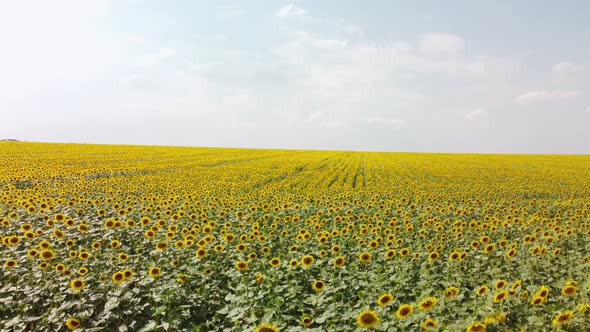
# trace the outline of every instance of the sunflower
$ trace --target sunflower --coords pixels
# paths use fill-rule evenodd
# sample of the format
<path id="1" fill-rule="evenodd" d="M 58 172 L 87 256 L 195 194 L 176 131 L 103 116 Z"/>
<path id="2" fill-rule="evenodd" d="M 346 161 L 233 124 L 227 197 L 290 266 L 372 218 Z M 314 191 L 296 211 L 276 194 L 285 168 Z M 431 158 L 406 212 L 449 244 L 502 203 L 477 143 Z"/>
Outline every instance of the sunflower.
<path id="1" fill-rule="evenodd" d="M 508 295 L 508 292 L 504 290 L 502 291 L 500 291 L 495 294 L 494 293 L 493 301 L 494 303 L 498 303 L 503 301 Z"/>
<path id="2" fill-rule="evenodd" d="M 460 253 L 458 252 L 452 252 L 449 257 L 449 260 L 452 261 L 456 261 L 460 259 Z"/>
<path id="3" fill-rule="evenodd" d="M 372 254 L 368 252 L 364 252 L 359 255 L 359 260 L 363 263 L 367 263 L 371 262 L 372 256 Z"/>
<path id="4" fill-rule="evenodd" d="M 63 272 L 65 269 L 65 265 L 61 263 L 57 263 L 59 264 L 56 264 L 55 269 L 57 272 Z M 53 255 L 53 252 L 52 253 Z"/>
<path id="5" fill-rule="evenodd" d="M 13 268 L 17 266 L 17 261 L 13 259 L 10 259 L 6 261 L 5 260 L 4 267 L 9 269 Z"/>
<path id="6" fill-rule="evenodd" d="M 439 259 L 440 258 L 440 254 L 439 253 L 435 251 L 436 252 L 433 252 L 429 253 L 428 258 L 431 261 L 435 261 Z"/>
<path id="7" fill-rule="evenodd" d="M 315 260 L 313 256 L 309 255 L 305 256 L 301 259 L 301 264 L 305 269 L 309 268 L 314 265 Z"/>
<path id="8" fill-rule="evenodd" d="M 494 289 L 502 289 L 507 285 L 507 281 L 502 279 L 500 280 L 499 280 L 495 283 L 494 287 L 496 288 Z"/>
<path id="9" fill-rule="evenodd" d="M 148 273 L 150 277 L 155 278 L 159 277 L 161 274 L 161 268 L 157 266 L 155 266 L 150 268 Z"/>
<path id="10" fill-rule="evenodd" d="M 396 313 L 396 316 L 400 319 L 404 319 L 406 318 L 413 313 L 413 306 L 409 304 L 402 304 L 398 309 Z"/>
<path id="11" fill-rule="evenodd" d="M 280 260 L 278 257 L 276 257 L 272 258 L 269 262 L 269 264 L 273 267 L 277 267 L 279 266 L 281 261 Z"/>
<path id="12" fill-rule="evenodd" d="M 258 283 L 262 283 L 266 278 L 267 277 L 263 274 L 257 273 L 256 276 L 256 280 Z"/>
<path id="13" fill-rule="evenodd" d="M 411 251 L 407 248 L 402 248 L 400 251 L 400 255 L 403 257 L 408 256 L 410 252 Z"/>
<path id="14" fill-rule="evenodd" d="M 333 245 L 331 249 L 334 254 L 340 253 L 341 251 L 341 247 L 338 245 Z"/>
<path id="15" fill-rule="evenodd" d="M 484 247 L 484 253 L 490 253 L 494 251 L 495 249 L 495 245 L 493 244 L 489 244 Z"/>
<path id="16" fill-rule="evenodd" d="M 536 295 L 544 298 L 548 297 L 549 291 L 549 289 L 545 286 L 541 286 L 537 292 Z"/>
<path id="17" fill-rule="evenodd" d="M 380 306 L 384 307 L 388 305 L 392 302 L 394 298 L 392 294 L 388 293 L 384 293 L 378 298 L 377 302 Z"/>
<path id="18" fill-rule="evenodd" d="M 484 321 L 484 324 L 489 325 L 494 324 L 503 320 L 506 318 L 504 314 L 493 314 L 488 316 L 487 316 Z"/>
<path id="19" fill-rule="evenodd" d="M 118 255 L 118 259 L 122 262 L 126 262 L 129 258 L 128 254 L 124 253 L 121 253 Z"/>
<path id="20" fill-rule="evenodd" d="M 488 286 L 486 285 L 481 285 L 476 291 L 476 295 L 478 296 L 482 296 L 486 294 L 488 290 Z"/>
<path id="21" fill-rule="evenodd" d="M 345 257 L 341 256 L 339 256 L 334 259 L 333 264 L 335 267 L 340 268 L 344 266 L 345 264 Z"/>
<path id="22" fill-rule="evenodd" d="M 387 259 L 391 259 L 395 257 L 396 253 L 397 252 L 393 249 L 390 249 L 385 252 L 385 258 Z"/>
<path id="23" fill-rule="evenodd" d="M 8 243 L 6 243 L 10 246 L 14 246 L 18 245 L 21 241 L 21 237 L 19 236 L 12 236 L 8 238 Z M 62 231 L 56 230 L 60 232 L 59 234 L 61 234 L 61 237 L 63 237 L 63 233 L 61 233 L 61 232 Z M 55 233 L 54 234 L 55 236 Z M 57 235 L 56 236 L 57 238 Z"/>
<path id="24" fill-rule="evenodd" d="M 204 248 L 200 248 L 196 250 L 195 255 L 199 258 L 203 258 L 207 256 L 207 250 Z"/>
<path id="25" fill-rule="evenodd" d="M 289 263 L 289 267 L 292 269 L 298 268 L 297 267 L 299 263 L 300 262 L 296 259 L 292 259 Z"/>
<path id="26" fill-rule="evenodd" d="M 459 289 L 456 287 L 449 287 L 445 289 L 445 296 L 450 299 L 454 298 L 455 297 L 459 294 Z"/>
<path id="27" fill-rule="evenodd" d="M 367 328 L 371 328 L 377 325 L 380 321 L 380 319 L 374 311 L 369 310 L 365 310 L 365 311 L 360 312 L 357 317 L 357 324 L 361 327 Z"/>
<path id="28" fill-rule="evenodd" d="M 81 323 L 80 320 L 79 320 L 75 318 L 71 317 L 66 320 L 65 324 L 69 330 L 75 330 L 80 327 Z"/>
<path id="29" fill-rule="evenodd" d="M 118 285 L 122 284 L 125 280 L 125 275 L 123 272 L 119 271 L 119 272 L 114 273 L 112 277 L 112 281 L 116 284 Z"/>
<path id="30" fill-rule="evenodd" d="M 425 311 L 427 311 L 433 308 L 437 303 L 437 299 L 434 297 L 429 297 L 420 302 L 418 306 L 420 310 Z"/>
<path id="31" fill-rule="evenodd" d="M 575 294 L 577 290 L 576 286 L 571 285 L 567 285 L 562 288 L 562 295 L 567 297 L 571 296 Z"/>
<path id="32" fill-rule="evenodd" d="M 82 290 L 84 288 L 85 284 L 84 280 L 83 280 L 79 278 L 75 278 L 70 282 L 70 286 L 73 290 L 78 291 Z"/>
<path id="33" fill-rule="evenodd" d="M 486 330 L 486 326 L 484 323 L 478 322 L 473 322 L 467 327 L 466 331 L 469 332 L 485 332 Z"/>
<path id="34" fill-rule="evenodd" d="M 313 320 L 312 318 L 308 316 L 304 316 L 301 320 L 301 324 L 306 327 L 308 327 L 312 325 L 313 324 Z"/>
<path id="35" fill-rule="evenodd" d="M 126 280 L 131 280 L 133 276 L 133 271 L 128 269 L 127 269 L 123 271 L 125 281 Z"/>
<path id="36" fill-rule="evenodd" d="M 317 292 L 320 292 L 324 290 L 326 285 L 324 281 L 320 280 L 315 280 L 312 285 L 313 290 Z"/>
<path id="37" fill-rule="evenodd" d="M 423 329 L 427 330 L 431 328 L 435 328 L 439 325 L 438 324 L 435 320 L 428 318 L 423 322 L 422 327 Z"/>
<path id="38" fill-rule="evenodd" d="M 530 303 L 532 304 L 530 305 L 539 305 L 543 304 L 546 300 L 546 299 L 547 298 L 536 295 L 538 296 L 533 297 L 533 298 Z"/>
<path id="39" fill-rule="evenodd" d="M 86 251 L 81 251 L 83 252 L 80 252 L 78 256 L 79 258 L 79 259 L 83 260 L 87 260 L 91 255 L 90 253 Z"/>
<path id="40" fill-rule="evenodd" d="M 176 281 L 181 284 L 187 283 L 186 282 L 188 279 L 189 278 L 187 274 L 180 274 L 178 278 L 176 278 Z"/>
<path id="41" fill-rule="evenodd" d="M 243 272 L 244 271 L 248 270 L 248 263 L 245 261 L 239 261 L 235 263 L 235 268 L 238 270 Z"/>
<path id="42" fill-rule="evenodd" d="M 252 332 L 279 332 L 280 330 L 275 326 L 268 324 L 263 324 L 259 326 Z"/>
<path id="43" fill-rule="evenodd" d="M 565 311 L 567 312 L 559 313 L 558 313 L 552 321 L 553 324 L 556 325 L 560 325 L 565 323 L 571 320 L 572 319 L 574 314 L 573 311 Z"/>
<path id="44" fill-rule="evenodd" d="M 33 258 L 39 255 L 39 251 L 38 250 L 33 248 L 34 249 L 30 249 L 27 253 L 27 256 L 31 258 Z"/>
<path id="45" fill-rule="evenodd" d="M 163 251 L 167 249 L 169 245 L 168 244 L 167 242 L 160 242 L 156 244 L 156 250 L 161 251 Z"/>
<path id="46" fill-rule="evenodd" d="M 50 260 L 54 258 L 55 256 L 54 252 L 52 250 L 48 250 L 46 249 L 41 251 L 40 256 L 43 260 Z"/>
<path id="47" fill-rule="evenodd" d="M 79 268 L 77 272 L 80 276 L 84 276 L 89 272 L 88 268 L 84 267 L 80 267 L 82 268 Z"/>
<path id="48" fill-rule="evenodd" d="M 50 246 L 51 248 L 51 243 L 48 242 L 50 241 L 44 240 L 40 242 L 39 243 L 39 248 L 44 249 L 49 249 Z"/>
<path id="49" fill-rule="evenodd" d="M 510 286 L 511 290 L 515 290 L 521 287 L 522 283 L 522 281 L 520 280 L 515 281 L 512 285 Z"/>
<path id="50" fill-rule="evenodd" d="M 509 259 L 513 258 L 516 254 L 516 250 L 512 248 L 508 250 L 507 249 L 506 256 Z"/>

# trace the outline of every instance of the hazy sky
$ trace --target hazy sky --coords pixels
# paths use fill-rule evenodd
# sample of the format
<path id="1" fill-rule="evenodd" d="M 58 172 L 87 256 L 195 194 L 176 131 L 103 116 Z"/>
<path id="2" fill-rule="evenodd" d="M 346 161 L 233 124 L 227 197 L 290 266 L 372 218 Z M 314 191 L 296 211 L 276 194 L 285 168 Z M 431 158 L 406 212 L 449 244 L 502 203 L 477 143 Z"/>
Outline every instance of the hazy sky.
<path id="1" fill-rule="evenodd" d="M 0 137 L 39 141 L 214 146 L 410 151 L 469 152 L 590 153 L 590 3 L 586 1 L 303 1 L 199 1 L 85 0 L 19 1 L 0 0 Z"/>

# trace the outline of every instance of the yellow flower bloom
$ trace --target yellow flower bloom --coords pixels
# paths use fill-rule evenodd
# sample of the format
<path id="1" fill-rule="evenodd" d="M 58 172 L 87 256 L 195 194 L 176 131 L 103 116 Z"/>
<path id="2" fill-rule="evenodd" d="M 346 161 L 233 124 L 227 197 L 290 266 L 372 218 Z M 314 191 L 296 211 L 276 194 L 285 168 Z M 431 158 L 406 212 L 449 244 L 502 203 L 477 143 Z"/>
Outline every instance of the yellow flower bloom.
<path id="1" fill-rule="evenodd" d="M 388 305 L 392 302 L 394 298 L 392 294 L 388 293 L 385 293 L 380 296 L 377 301 L 378 305 L 384 307 Z"/>
<path id="2" fill-rule="evenodd" d="M 380 319 L 377 314 L 373 311 L 369 310 L 365 310 L 365 311 L 360 312 L 357 317 L 357 323 L 360 327 L 367 328 L 371 328 L 377 325 L 380 321 Z"/>
<path id="3" fill-rule="evenodd" d="M 409 304 L 402 304 L 398 309 L 396 312 L 396 316 L 400 319 L 404 319 L 406 318 L 413 313 L 413 306 Z"/>
<path id="4" fill-rule="evenodd" d="M 75 330 L 79 328 L 81 324 L 80 320 L 79 320 L 75 318 L 71 317 L 67 319 L 65 323 L 66 327 L 70 330 Z"/>
<path id="5" fill-rule="evenodd" d="M 82 290 L 85 286 L 85 281 L 79 278 L 75 278 L 70 282 L 70 286 L 73 290 L 78 291 Z"/>

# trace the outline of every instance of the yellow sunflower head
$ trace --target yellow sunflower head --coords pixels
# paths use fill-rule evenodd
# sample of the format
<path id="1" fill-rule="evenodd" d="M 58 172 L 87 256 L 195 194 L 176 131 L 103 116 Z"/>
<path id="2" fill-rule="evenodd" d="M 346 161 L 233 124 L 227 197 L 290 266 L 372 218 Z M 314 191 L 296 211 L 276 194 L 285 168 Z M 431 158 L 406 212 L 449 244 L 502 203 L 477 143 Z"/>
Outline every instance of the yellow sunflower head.
<path id="1" fill-rule="evenodd" d="M 148 273 L 150 277 L 155 278 L 159 277 L 160 276 L 162 271 L 160 267 L 156 266 L 154 266 L 150 268 Z"/>
<path id="2" fill-rule="evenodd" d="M 402 304 L 398 309 L 396 313 L 396 316 L 400 319 L 404 319 L 411 315 L 413 312 L 413 306 L 409 304 Z"/>
<path id="3" fill-rule="evenodd" d="M 70 282 L 70 286 L 73 290 L 78 291 L 82 290 L 84 288 L 85 284 L 84 280 L 83 280 L 79 278 L 75 278 Z"/>
<path id="4" fill-rule="evenodd" d="M 79 328 L 81 325 L 81 321 L 76 318 L 71 317 L 67 319 L 65 323 L 66 327 L 70 330 L 75 330 Z"/>
<path id="5" fill-rule="evenodd" d="M 235 268 L 238 270 L 243 272 L 244 271 L 248 270 L 248 263 L 245 261 L 239 261 L 235 263 Z"/>
<path id="6" fill-rule="evenodd" d="M 380 319 L 377 314 L 373 311 L 369 310 L 365 310 L 365 311 L 360 312 L 357 317 L 357 323 L 360 327 L 367 328 L 371 328 L 377 325 L 380 321 Z"/>
<path id="7" fill-rule="evenodd" d="M 382 306 L 383 307 L 387 306 L 392 302 L 394 298 L 392 294 L 388 293 L 385 293 L 380 296 L 377 301 L 378 305 Z"/>
<path id="8" fill-rule="evenodd" d="M 425 311 L 427 311 L 433 308 L 437 303 L 437 299 L 434 297 L 427 297 L 427 298 L 421 301 L 418 306 L 420 310 Z"/>
<path id="9" fill-rule="evenodd" d="M 312 285 L 313 290 L 317 291 L 315 292 L 320 292 L 324 290 L 326 286 L 326 283 L 322 280 L 315 280 Z"/>

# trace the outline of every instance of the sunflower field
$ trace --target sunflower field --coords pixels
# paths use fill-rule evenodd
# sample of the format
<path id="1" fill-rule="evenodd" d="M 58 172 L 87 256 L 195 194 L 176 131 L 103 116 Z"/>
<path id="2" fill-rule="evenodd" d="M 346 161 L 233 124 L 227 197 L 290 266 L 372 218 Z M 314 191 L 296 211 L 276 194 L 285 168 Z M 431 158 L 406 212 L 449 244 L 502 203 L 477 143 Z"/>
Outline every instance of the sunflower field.
<path id="1" fill-rule="evenodd" d="M 0 142 L 0 331 L 366 331 L 582 331 L 590 328 L 590 156 L 430 154 L 240 149 Z"/>

